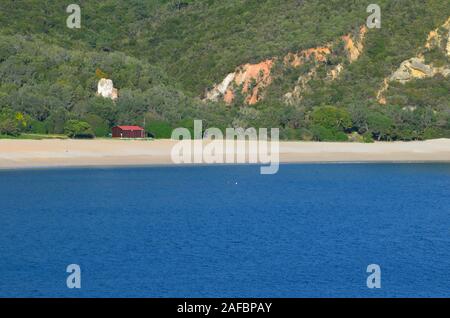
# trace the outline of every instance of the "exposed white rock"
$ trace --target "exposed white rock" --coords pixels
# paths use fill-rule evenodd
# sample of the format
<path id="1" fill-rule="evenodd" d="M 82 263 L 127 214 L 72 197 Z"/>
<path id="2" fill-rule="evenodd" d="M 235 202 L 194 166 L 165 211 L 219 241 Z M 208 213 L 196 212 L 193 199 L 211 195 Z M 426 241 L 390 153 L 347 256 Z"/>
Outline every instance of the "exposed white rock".
<path id="1" fill-rule="evenodd" d="M 317 69 L 318 68 L 314 67 L 308 73 L 303 76 L 300 76 L 294 89 L 292 92 L 289 92 L 284 95 L 284 99 L 286 103 L 291 104 L 295 102 L 297 100 L 301 100 L 303 92 L 307 90 L 308 84 L 312 79 L 316 77 L 317 73 Z"/>
<path id="2" fill-rule="evenodd" d="M 118 91 L 115 87 L 114 89 L 113 81 L 109 79 L 102 78 L 98 83 L 97 95 L 101 96 L 105 98 L 109 98 L 115 101 L 118 97 Z"/>
<path id="3" fill-rule="evenodd" d="M 229 73 L 222 82 L 214 87 L 211 91 L 207 92 L 206 96 L 206 100 L 217 101 L 225 94 L 230 85 L 234 80 L 236 75 L 236 73 Z"/>
<path id="4" fill-rule="evenodd" d="M 446 50 L 447 50 L 447 54 L 450 58 L 450 29 L 449 32 L 447 41 L 447 45 Z"/>
<path id="5" fill-rule="evenodd" d="M 327 79 L 330 80 L 336 80 L 342 72 L 344 69 L 344 68 L 343 64 L 338 64 L 337 66 L 330 70 L 327 74 Z"/>
<path id="6" fill-rule="evenodd" d="M 419 58 L 415 57 L 417 58 L 412 58 L 401 63 L 400 67 L 394 72 L 390 78 L 390 81 L 397 81 L 401 83 L 405 83 L 415 78 L 425 78 L 434 76 L 433 68 L 430 66 L 425 64 L 423 58 Z"/>

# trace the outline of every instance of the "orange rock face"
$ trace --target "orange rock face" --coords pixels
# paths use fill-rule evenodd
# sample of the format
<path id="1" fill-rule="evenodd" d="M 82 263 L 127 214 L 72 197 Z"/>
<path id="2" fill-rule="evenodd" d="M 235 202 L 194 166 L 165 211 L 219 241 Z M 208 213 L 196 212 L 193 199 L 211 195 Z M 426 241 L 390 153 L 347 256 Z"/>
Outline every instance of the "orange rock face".
<path id="1" fill-rule="evenodd" d="M 230 104 L 233 102 L 234 98 L 234 93 L 232 89 L 228 89 L 224 95 L 224 99 L 225 103 Z"/>
<path id="2" fill-rule="evenodd" d="M 331 47 L 319 47 L 317 48 L 312 48 L 302 51 L 298 53 L 288 53 L 284 59 L 284 63 L 293 67 L 298 67 L 302 65 L 307 61 L 313 59 L 318 62 L 322 62 L 322 63 L 327 61 L 327 57 L 331 52 Z"/>
<path id="3" fill-rule="evenodd" d="M 271 74 L 271 70 L 273 66 L 274 60 L 267 60 L 257 64 L 246 64 L 237 68 L 234 74 L 234 81 L 229 86 L 223 95 L 223 99 L 227 104 L 231 104 L 235 98 L 235 87 L 242 87 L 242 92 L 246 97 L 245 102 L 250 105 L 254 105 L 261 100 L 261 90 L 270 85 L 272 81 Z"/>
<path id="4" fill-rule="evenodd" d="M 260 90 L 270 85 L 272 81 L 271 75 L 270 76 L 274 61 L 272 60 L 267 60 L 257 64 L 247 64 L 243 66 L 240 70 L 238 70 L 236 75 L 235 80 L 236 85 L 241 86 L 242 84 L 242 93 L 247 95 L 246 102 L 250 105 L 256 104 L 260 99 L 260 95 L 259 97 Z"/>
<path id="5" fill-rule="evenodd" d="M 362 53 L 364 48 L 363 43 L 365 36 L 367 32 L 367 29 L 364 25 L 360 30 L 359 34 L 360 40 L 355 42 L 351 35 L 346 35 L 342 37 L 343 40 L 345 44 L 345 47 L 348 53 L 348 57 L 350 62 L 353 62 L 357 60 Z"/>

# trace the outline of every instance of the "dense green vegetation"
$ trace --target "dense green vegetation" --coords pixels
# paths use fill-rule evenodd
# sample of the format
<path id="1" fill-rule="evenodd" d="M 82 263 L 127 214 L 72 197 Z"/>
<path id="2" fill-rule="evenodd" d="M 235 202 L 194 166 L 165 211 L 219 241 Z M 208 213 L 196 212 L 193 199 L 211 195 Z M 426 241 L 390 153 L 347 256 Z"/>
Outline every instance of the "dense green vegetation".
<path id="1" fill-rule="evenodd" d="M 339 80 L 328 82 L 319 79 L 311 81 L 310 88 L 301 101 L 288 105 L 282 97 L 295 83 L 304 70 L 276 68 L 276 78 L 263 101 L 253 106 L 243 106 L 240 98 L 231 106 L 199 100 L 205 90 L 220 81 L 239 64 L 257 62 L 268 57 L 283 57 L 286 53 L 329 43 L 365 24 L 367 3 L 357 0 L 182 0 L 82 1 L 82 28 L 78 30 L 66 28 L 66 4 L 56 0 L 5 0 L 0 3 L 0 135 L 16 136 L 21 133 L 54 134 L 66 133 L 73 137 L 90 135 L 107 136 L 112 126 L 118 124 L 144 125 L 149 134 L 158 138 L 169 137 L 172 128 L 192 125 L 192 119 L 204 119 L 204 128 L 212 126 L 223 128 L 231 126 L 281 128 L 281 137 L 287 139 L 324 140 L 347 140 L 348 136 L 357 133 L 359 141 L 384 140 L 408 140 L 450 137 L 450 79 L 441 77 L 411 82 L 405 85 L 393 84 L 387 95 L 388 105 L 380 106 L 374 98 L 384 79 L 406 59 L 416 55 L 430 31 L 441 25 L 450 15 L 448 0 L 379 0 L 382 10 L 382 28 L 368 32 L 365 50 L 360 59 L 347 67 Z M 116 102 L 96 96 L 96 86 L 100 77 L 112 78 L 120 96 Z M 442 52 L 435 51 L 427 53 L 426 60 L 439 66 L 450 62 Z M 317 72 L 326 72 L 330 65 L 324 65 Z"/>

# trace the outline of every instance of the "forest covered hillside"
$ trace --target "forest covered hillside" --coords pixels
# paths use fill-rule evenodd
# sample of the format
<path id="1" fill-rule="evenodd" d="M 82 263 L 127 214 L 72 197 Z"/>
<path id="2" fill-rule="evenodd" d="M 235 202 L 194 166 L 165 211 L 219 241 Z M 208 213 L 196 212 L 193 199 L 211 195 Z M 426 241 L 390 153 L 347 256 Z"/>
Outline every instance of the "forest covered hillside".
<path id="1" fill-rule="evenodd" d="M 22 132 L 47 133 L 64 133 L 68 123 L 87 123 L 89 135 L 106 136 L 115 124 L 146 124 L 147 131 L 157 137 L 169 137 L 172 128 L 180 126 L 191 127 L 193 119 L 204 119 L 204 127 L 280 127 L 282 138 L 298 140 L 408 140 L 450 137 L 450 5 L 448 0 L 381 0 L 376 2 L 381 8 L 381 28 L 369 29 L 366 25 L 368 3 L 358 0 L 182 0 L 77 1 L 81 8 L 81 29 L 71 29 L 66 26 L 68 4 L 55 0 L 3 0 L 0 4 L 0 134 L 18 135 Z M 111 79 L 119 92 L 116 100 L 97 96 L 97 83 L 102 78 Z"/>

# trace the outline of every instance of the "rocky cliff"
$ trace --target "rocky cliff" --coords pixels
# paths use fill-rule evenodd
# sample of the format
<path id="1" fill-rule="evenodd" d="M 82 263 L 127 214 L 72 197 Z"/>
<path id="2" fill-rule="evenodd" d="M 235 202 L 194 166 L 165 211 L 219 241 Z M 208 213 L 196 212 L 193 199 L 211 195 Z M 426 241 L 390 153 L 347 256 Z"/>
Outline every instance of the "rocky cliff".
<path id="1" fill-rule="evenodd" d="M 331 67 L 327 73 L 325 80 L 336 80 L 347 65 L 357 60 L 363 52 L 364 48 L 364 40 L 368 29 L 364 26 L 357 31 L 343 36 L 338 40 L 323 46 L 288 53 L 281 59 L 274 57 L 256 64 L 247 64 L 237 67 L 234 72 L 227 75 L 221 83 L 217 84 L 205 94 L 205 100 L 210 101 L 217 101 L 222 100 L 229 104 L 233 102 L 237 93 L 242 94 L 245 98 L 245 103 L 252 106 L 264 98 L 264 92 L 270 86 L 273 81 L 272 69 L 276 63 L 282 63 L 282 68 L 296 68 L 305 67 L 309 70 L 299 77 L 294 87 L 284 95 L 286 103 L 302 98 L 302 93 L 307 89 L 307 85 L 310 81 L 318 76 L 317 71 L 319 67 L 329 63 L 330 58 L 343 53 L 337 52 L 340 45 L 344 48 L 344 56 L 341 57 L 342 62 Z"/>
<path id="2" fill-rule="evenodd" d="M 285 58 L 285 63 L 289 64 L 294 67 L 297 67 L 305 65 L 309 63 L 309 69 L 307 73 L 299 77 L 297 83 L 292 91 L 285 94 L 284 96 L 287 103 L 291 103 L 302 98 L 303 93 L 308 89 L 308 83 L 312 80 L 317 78 L 318 70 L 321 66 L 328 63 L 331 57 L 341 57 L 341 62 L 329 69 L 324 80 L 329 81 L 333 81 L 339 78 L 340 74 L 344 71 L 346 65 L 348 65 L 359 59 L 364 49 L 364 42 L 367 31 L 366 27 L 362 26 L 356 34 L 354 33 L 343 36 L 340 39 L 321 48 L 311 49 L 303 51 L 295 55 L 294 59 L 288 55 L 287 60 Z M 340 52 L 337 52 L 338 47 L 343 43 L 344 51 L 344 56 L 339 56 Z"/>
<path id="3" fill-rule="evenodd" d="M 385 79 L 381 88 L 377 94 L 377 99 L 380 104 L 386 104 L 387 102 L 385 95 L 389 88 L 391 82 L 398 82 L 404 84 L 410 81 L 417 79 L 431 78 L 437 75 L 441 75 L 445 77 L 450 77 L 450 63 L 440 66 L 436 66 L 433 61 L 429 62 L 426 61 L 426 54 L 435 51 L 439 51 L 448 57 L 450 57 L 450 17 L 441 27 L 434 30 L 429 33 L 426 43 L 416 56 L 402 62 L 399 67 L 389 77 Z"/>
<path id="4" fill-rule="evenodd" d="M 244 95 L 244 102 L 249 105 L 253 105 L 264 99 L 266 90 L 273 82 L 276 76 L 273 72 L 273 67 L 280 62 L 283 68 L 292 68 L 296 69 L 303 68 L 302 72 L 293 88 L 284 94 L 284 102 L 289 103 L 301 100 L 304 94 L 309 88 L 309 84 L 312 80 L 319 79 L 326 81 L 332 81 L 337 80 L 348 65 L 358 60 L 364 51 L 364 43 L 368 29 L 363 25 L 358 31 L 347 34 L 335 41 L 321 46 L 288 53 L 283 58 L 273 57 L 256 64 L 247 64 L 237 67 L 234 72 L 227 75 L 222 82 L 216 85 L 205 94 L 205 100 L 214 101 L 222 100 L 229 105 L 235 100 L 237 93 Z M 412 80 L 430 78 L 440 75 L 444 77 L 450 77 L 450 63 L 436 63 L 426 55 L 437 50 L 450 59 L 450 17 L 442 26 L 430 32 L 423 47 L 419 48 L 417 55 L 402 62 L 389 76 L 385 78 L 377 93 L 376 99 L 381 104 L 387 104 L 386 95 L 392 81 L 404 84 Z M 319 69 L 326 65 L 326 76 L 320 75 Z M 340 62 L 334 65 L 329 61 L 332 59 L 336 60 L 336 56 Z"/>

